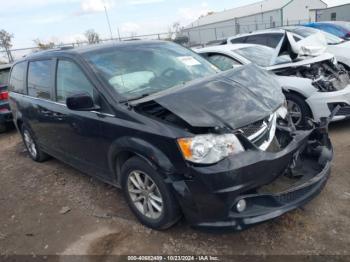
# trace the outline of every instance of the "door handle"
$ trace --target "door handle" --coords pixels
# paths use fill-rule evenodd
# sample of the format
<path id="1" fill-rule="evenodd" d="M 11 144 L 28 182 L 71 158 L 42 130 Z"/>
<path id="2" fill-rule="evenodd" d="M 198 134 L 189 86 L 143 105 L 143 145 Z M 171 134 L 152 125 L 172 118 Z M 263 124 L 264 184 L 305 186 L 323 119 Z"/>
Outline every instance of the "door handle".
<path id="1" fill-rule="evenodd" d="M 55 112 L 52 113 L 54 114 L 52 114 L 54 118 L 55 116 L 56 120 L 61 121 L 65 120 L 64 119 L 64 114 L 59 113 Z"/>
<path id="2" fill-rule="evenodd" d="M 52 112 L 47 110 L 40 110 L 40 114 L 41 112 L 42 114 L 47 116 L 52 115 Z"/>

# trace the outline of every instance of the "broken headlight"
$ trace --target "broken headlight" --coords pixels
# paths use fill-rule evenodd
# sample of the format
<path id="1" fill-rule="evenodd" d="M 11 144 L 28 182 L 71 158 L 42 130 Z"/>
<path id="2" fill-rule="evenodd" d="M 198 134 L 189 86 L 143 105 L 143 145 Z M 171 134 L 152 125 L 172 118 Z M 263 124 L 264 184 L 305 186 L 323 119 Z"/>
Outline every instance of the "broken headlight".
<path id="1" fill-rule="evenodd" d="M 221 135 L 209 134 L 207 135 L 200 135 L 190 138 L 184 138 L 178 139 L 178 143 L 183 155 L 185 159 L 191 162 L 205 164 L 211 164 L 216 163 L 225 158 L 231 155 L 237 154 L 244 151 L 244 149 L 237 137 L 233 134 L 227 134 Z"/>

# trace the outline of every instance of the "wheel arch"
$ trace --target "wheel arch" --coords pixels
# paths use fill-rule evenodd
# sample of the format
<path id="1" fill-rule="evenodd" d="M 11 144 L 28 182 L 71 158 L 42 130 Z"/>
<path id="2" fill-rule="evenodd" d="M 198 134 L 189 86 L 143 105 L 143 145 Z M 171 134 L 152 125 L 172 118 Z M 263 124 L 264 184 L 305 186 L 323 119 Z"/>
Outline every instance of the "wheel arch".
<path id="1" fill-rule="evenodd" d="M 160 174 L 166 176 L 166 174 L 173 173 L 175 168 L 167 156 L 159 149 L 157 147 L 146 141 L 138 138 L 132 137 L 122 137 L 115 141 L 111 146 L 108 155 L 108 159 L 109 169 L 111 170 L 115 180 L 118 185 L 120 185 L 120 176 L 122 167 L 126 161 L 135 156 L 137 156 L 141 158 L 151 165 L 155 169 L 160 171 Z"/>
<path id="2" fill-rule="evenodd" d="M 294 90 L 289 90 L 287 91 L 283 90 L 283 93 L 286 94 L 290 93 L 291 94 L 298 96 L 303 99 L 304 99 L 306 105 L 308 109 L 312 116 L 312 118 L 314 118 L 314 114 L 315 115 L 313 111 L 311 106 L 309 104 L 307 100 L 308 98 L 302 94 Z"/>

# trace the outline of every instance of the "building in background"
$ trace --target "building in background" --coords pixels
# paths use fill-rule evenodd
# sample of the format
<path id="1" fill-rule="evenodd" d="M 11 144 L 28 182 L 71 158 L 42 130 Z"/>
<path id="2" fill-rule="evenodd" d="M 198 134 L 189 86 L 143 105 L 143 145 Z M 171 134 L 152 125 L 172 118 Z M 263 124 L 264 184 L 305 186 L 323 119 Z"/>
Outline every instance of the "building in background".
<path id="1" fill-rule="evenodd" d="M 329 8 L 324 9 L 320 9 L 310 10 L 310 17 L 314 17 L 314 21 L 318 22 L 325 21 L 350 21 L 350 4 L 343 4 L 345 5 L 341 5 Z"/>
<path id="2" fill-rule="evenodd" d="M 252 31 L 270 28 L 278 26 L 297 24 L 312 21 L 312 17 L 310 17 L 310 10 L 327 8 L 327 4 L 320 0 L 265 0 L 257 3 L 206 15 L 200 18 L 188 26 L 183 31 L 183 35 L 188 36 L 192 45 L 199 44 L 203 44 L 208 42 L 226 38 L 241 33 L 246 33 Z"/>

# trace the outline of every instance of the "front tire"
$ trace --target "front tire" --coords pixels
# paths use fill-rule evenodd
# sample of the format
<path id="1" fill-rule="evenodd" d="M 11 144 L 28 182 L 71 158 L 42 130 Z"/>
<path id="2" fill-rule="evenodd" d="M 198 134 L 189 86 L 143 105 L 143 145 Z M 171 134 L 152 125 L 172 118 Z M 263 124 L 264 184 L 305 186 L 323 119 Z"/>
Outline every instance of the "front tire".
<path id="1" fill-rule="evenodd" d="M 38 162 L 43 162 L 49 158 L 49 155 L 48 155 L 40 149 L 32 133 L 27 126 L 23 125 L 21 129 L 22 137 L 24 144 L 26 147 L 30 157 L 35 161 Z"/>
<path id="2" fill-rule="evenodd" d="M 142 159 L 138 157 L 131 157 L 123 166 L 121 171 L 123 192 L 129 206 L 135 215 L 142 224 L 148 227 L 159 230 L 166 229 L 172 226 L 180 219 L 181 215 L 178 203 L 172 193 L 170 186 L 165 183 L 164 180 L 152 166 Z"/>
<path id="3" fill-rule="evenodd" d="M 288 110 L 293 122 L 295 126 L 300 128 L 307 127 L 308 125 L 308 118 L 312 118 L 312 114 L 307 104 L 304 99 L 300 96 L 292 93 L 286 93 L 285 95 L 286 97 Z"/>

